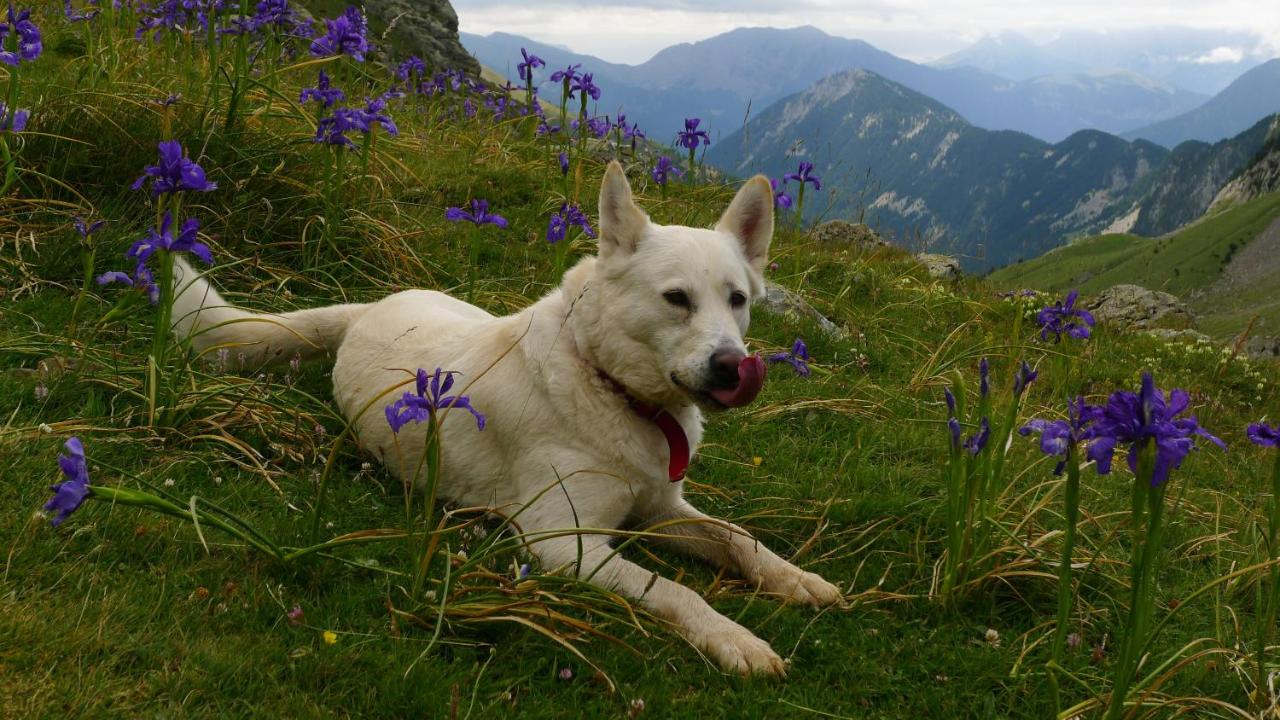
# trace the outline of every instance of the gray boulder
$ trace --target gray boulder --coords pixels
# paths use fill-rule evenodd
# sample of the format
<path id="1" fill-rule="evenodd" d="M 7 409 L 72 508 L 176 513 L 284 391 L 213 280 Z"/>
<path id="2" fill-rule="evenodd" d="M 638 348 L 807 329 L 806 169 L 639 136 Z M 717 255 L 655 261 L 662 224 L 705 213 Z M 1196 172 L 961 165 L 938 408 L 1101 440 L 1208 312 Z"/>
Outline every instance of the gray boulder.
<path id="1" fill-rule="evenodd" d="M 1166 325 L 1192 325 L 1194 317 L 1185 303 L 1175 296 L 1165 292 L 1149 290 L 1138 285 L 1122 284 L 1108 288 L 1086 304 L 1086 308 L 1090 310 L 1099 322 L 1137 329 L 1148 329 L 1158 323 Z"/>
<path id="2" fill-rule="evenodd" d="M 459 40 L 457 15 L 448 0 L 364 0 L 363 4 L 370 23 L 372 40 L 388 52 L 392 63 L 412 55 L 420 57 L 431 72 L 448 69 L 461 70 L 474 77 L 479 77 L 480 65 L 465 49 Z"/>
<path id="3" fill-rule="evenodd" d="M 1245 352 L 1250 359 L 1280 359 L 1280 337 L 1255 336 L 1250 338 L 1245 347 Z"/>
<path id="4" fill-rule="evenodd" d="M 946 280 L 958 280 L 962 274 L 959 260 L 955 257 L 939 254 L 923 253 L 916 256 L 917 261 L 923 265 L 932 278 Z"/>
<path id="5" fill-rule="evenodd" d="M 766 293 L 755 301 L 755 305 L 774 315 L 809 319 L 817 323 L 826 334 L 835 339 L 842 340 L 848 338 L 848 332 L 820 313 L 796 293 L 775 283 L 766 281 Z"/>
<path id="6" fill-rule="evenodd" d="M 814 240 L 823 245 L 831 245 L 848 246 L 858 249 L 869 250 L 884 247 L 888 245 L 876 232 L 864 224 L 837 219 L 825 222 L 814 228 L 811 234 Z"/>

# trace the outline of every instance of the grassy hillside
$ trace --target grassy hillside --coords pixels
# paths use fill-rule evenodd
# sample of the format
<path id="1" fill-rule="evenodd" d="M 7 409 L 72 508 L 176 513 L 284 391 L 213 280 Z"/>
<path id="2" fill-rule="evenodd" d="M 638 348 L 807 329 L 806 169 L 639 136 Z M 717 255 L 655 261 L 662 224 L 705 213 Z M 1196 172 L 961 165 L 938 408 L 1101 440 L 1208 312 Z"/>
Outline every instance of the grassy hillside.
<path id="1" fill-rule="evenodd" d="M 1257 707 L 1250 663 L 1270 455 L 1244 441 L 1244 425 L 1280 408 L 1271 370 L 1208 350 L 1099 330 L 1086 342 L 1036 343 L 1035 300 L 1000 300 L 985 282 L 939 283 L 904 253 L 833 251 L 784 221 L 774 241 L 770 279 L 798 292 L 850 333 L 834 340 L 806 321 L 756 311 L 748 342 L 768 354 L 808 340 L 814 374 L 803 378 L 779 363 L 754 407 L 713 416 L 686 490 L 701 508 L 747 526 L 779 553 L 839 584 L 848 605 L 821 612 L 777 603 L 728 576 L 642 543 L 623 548 L 631 559 L 684 583 L 766 640 L 792 664 L 785 682 L 726 677 L 660 623 L 617 598 L 536 566 L 496 521 L 452 506 L 423 588 L 408 580 L 427 544 L 395 480 L 348 436 L 333 404 L 326 363 L 247 368 L 234 351 L 195 359 L 178 348 L 159 367 L 148 364 L 157 312 L 137 290 L 84 282 L 87 274 L 133 269 L 122 253 L 157 221 L 157 200 L 129 186 L 156 158 L 156 143 L 176 137 L 219 188 L 181 196 L 215 262 L 211 275 L 232 302 L 271 311 L 380 297 L 408 286 L 448 290 L 498 314 L 521 308 L 556 285 L 558 268 L 594 250 L 581 233 L 552 246 L 544 239 L 551 212 L 576 200 L 592 219 L 604 159 L 621 155 L 641 203 L 658 222 L 711 226 L 735 188 L 651 180 L 652 158 L 603 143 L 544 138 L 518 113 L 495 118 L 486 93 L 461 89 L 389 100 L 397 137 L 380 128 L 343 155 L 313 141 L 319 107 L 296 102 L 323 66 L 356 106 L 390 87 L 389 72 L 343 58 L 262 60 L 232 108 L 235 38 L 215 57 L 192 35 L 135 41 L 136 18 L 104 15 L 92 24 L 69 25 L 51 8 L 35 15 L 44 32 L 44 55 L 18 68 L 18 105 L 33 110 L 26 131 L 0 135 L 15 156 L 15 182 L 0 199 L 0 536 L 6 540 L 0 572 L 0 717 L 353 717 L 1042 718 L 1054 714 L 1045 647 L 1054 627 L 1063 486 L 1033 441 L 1016 437 L 1001 455 L 1007 469 L 979 526 L 990 549 L 968 584 L 941 598 L 936 577 L 947 555 L 943 472 L 950 446 L 942 387 L 963 372 L 974 406 L 979 359 L 991 358 L 995 402 L 1008 403 L 1010 368 L 1024 357 L 1040 369 L 1017 418 L 1062 417 L 1065 394 L 1080 391 L 1096 402 L 1151 370 L 1163 388 L 1187 387 L 1198 419 L 1232 446 L 1193 454 L 1171 482 L 1167 551 L 1161 555 L 1155 619 L 1166 622 L 1141 670 L 1146 700 L 1192 712 Z M 1127 599 L 1131 478 L 1121 459 L 1107 478 L 1085 465 L 1069 629 L 1080 638 L 1060 659 L 1064 713 L 1094 713 L 1109 691 Z M 57 529 L 39 510 L 60 478 L 56 457 L 69 436 L 83 438 L 93 488 L 170 498 L 172 515 L 92 498 Z M 190 515 L 224 511 L 284 547 L 310 544 L 312 515 L 320 518 L 320 537 L 367 541 L 288 562 Z M 507 230 L 450 223 L 445 212 L 480 197 L 511 223 Z M 84 253 L 72 221 L 107 219 Z M 565 176 L 556 157 L 562 147 L 572 156 Z"/>
<path id="2" fill-rule="evenodd" d="M 1273 253 L 1255 249 L 1257 257 L 1240 255 L 1259 237 L 1271 247 L 1267 231 L 1280 217 L 1280 193 L 1263 196 L 1219 211 L 1169 237 L 1152 239 L 1129 235 L 1105 235 L 1082 240 L 1050 252 L 1038 258 L 996 270 L 988 279 L 1001 288 L 1034 288 L 1057 293 L 1076 287 L 1085 293 L 1095 293 L 1119 283 L 1132 283 L 1178 295 L 1191 303 L 1207 332 L 1224 337 L 1241 332 L 1255 314 L 1261 319 L 1263 328 L 1280 328 L 1280 276 Z M 1249 270 L 1243 280 L 1231 283 L 1230 278 L 1241 270 Z"/>

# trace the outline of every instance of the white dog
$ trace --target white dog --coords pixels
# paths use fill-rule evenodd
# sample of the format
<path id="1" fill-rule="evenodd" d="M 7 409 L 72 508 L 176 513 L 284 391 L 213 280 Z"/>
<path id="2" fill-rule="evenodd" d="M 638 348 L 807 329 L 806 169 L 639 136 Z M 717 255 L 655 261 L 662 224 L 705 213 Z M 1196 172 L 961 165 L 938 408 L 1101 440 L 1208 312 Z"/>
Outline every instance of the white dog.
<path id="1" fill-rule="evenodd" d="M 275 315 L 257 314 L 227 306 L 218 293 L 179 259 L 175 333 L 191 338 L 196 350 L 238 344 L 252 361 L 268 362 L 335 352 L 334 395 L 367 450 L 378 453 L 393 473 L 418 467 L 426 433 L 409 427 L 399 434 L 399 452 L 383 411 L 404 389 L 376 398 L 419 369 L 457 371 L 457 386 L 488 419 L 483 432 L 465 411 L 446 411 L 442 426 L 442 497 L 470 506 L 488 506 L 513 514 L 544 569 L 568 571 L 631 599 L 672 624 L 693 644 L 727 669 L 741 673 L 784 674 L 785 664 L 766 642 L 711 608 L 697 593 L 620 557 L 600 530 L 659 525 L 670 546 L 736 572 L 765 592 L 818 607 L 838 603 L 842 596 L 835 586 L 777 556 L 736 525 L 704 515 L 682 497 L 683 464 L 702 436 L 702 411 L 749 403 L 762 384 L 762 362 L 747 356 L 743 340 L 752 299 L 763 293 L 763 272 L 773 229 L 773 195 L 767 178 L 755 176 L 739 191 L 714 230 L 656 225 L 636 206 L 622 167 L 610 163 L 601 187 L 599 257 L 584 259 L 565 274 L 562 286 L 518 314 L 500 318 L 441 293 L 422 290 L 400 292 L 375 303 L 340 305 Z M 574 528 L 598 529 L 584 534 L 562 532 Z"/>

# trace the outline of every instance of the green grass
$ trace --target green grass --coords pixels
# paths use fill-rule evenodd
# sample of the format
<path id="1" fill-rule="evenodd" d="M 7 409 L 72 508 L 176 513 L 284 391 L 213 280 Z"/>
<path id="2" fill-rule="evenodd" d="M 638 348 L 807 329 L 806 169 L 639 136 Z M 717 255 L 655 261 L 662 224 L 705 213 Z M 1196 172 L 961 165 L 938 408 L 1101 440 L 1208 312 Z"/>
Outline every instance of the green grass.
<path id="1" fill-rule="evenodd" d="M 519 553 L 488 555 L 449 596 L 444 621 L 422 611 L 398 573 L 411 561 L 402 545 L 367 545 L 294 564 L 276 562 L 210 529 L 132 508 L 90 502 L 56 531 L 37 512 L 58 476 L 54 459 L 66 436 L 85 438 L 95 484 L 146 488 L 217 503 L 289 545 L 304 543 L 319 474 L 334 455 L 325 534 L 403 525 L 403 502 L 392 478 L 352 445 L 334 445 L 343 425 L 331 404 L 327 365 L 244 375 L 197 362 L 189 374 L 175 365 L 184 410 L 171 425 L 146 425 L 142 366 L 152 327 L 148 310 L 92 331 L 122 291 L 95 287 L 74 333 L 66 329 L 80 274 L 71 216 L 89 214 L 113 220 L 101 238 L 96 271 L 122 267 L 121 251 L 154 219 L 145 196 L 126 189 L 168 133 L 194 150 L 221 189 L 190 201 L 218 258 L 212 275 L 234 303 L 273 309 L 370 298 L 412 286 L 466 292 L 466 231 L 443 220 L 444 207 L 484 196 L 512 222 L 511 231 L 480 233 L 479 303 L 497 313 L 519 308 L 555 285 L 554 252 L 542 239 L 548 215 L 564 198 L 554 150 L 530 138 L 527 125 L 445 118 L 437 105 L 395 107 L 401 137 L 382 136 L 368 174 L 353 170 L 335 243 L 317 251 L 328 153 L 309 142 L 312 117 L 289 103 L 316 68 L 291 69 L 277 78 L 279 95 L 255 85 L 240 127 L 228 133 L 204 106 L 206 70 L 174 64 L 164 47 L 120 41 L 118 64 L 85 58 L 80 35 L 48 15 L 45 58 L 23 70 L 22 90 L 36 114 L 21 151 L 22 181 L 0 209 L 0 532 L 5 548 L 0 576 L 0 715 L 16 717 L 627 717 L 643 699 L 642 717 L 1042 718 L 1052 714 L 1041 644 L 1052 630 L 1055 586 L 1046 564 L 1058 541 L 1057 486 L 1031 441 L 1015 438 L 1009 452 L 1010 483 L 997 520 L 1012 533 L 986 580 L 953 606 L 929 596 L 943 541 L 941 468 L 946 442 L 941 387 L 952 368 L 971 372 L 988 355 L 1002 384 L 1010 364 L 1024 354 L 1043 370 L 1028 399 L 1027 415 L 1059 414 L 1067 383 L 1052 370 L 1061 349 L 1079 358 L 1079 386 L 1095 399 L 1152 369 L 1163 386 L 1190 388 L 1199 419 L 1233 446 L 1194 454 L 1179 474 L 1157 611 L 1254 558 L 1269 459 L 1243 441 L 1243 424 L 1275 410 L 1280 399 L 1261 368 L 1216 353 L 1102 330 L 1086 346 L 1036 346 L 1015 318 L 1036 308 L 997 299 L 986 282 L 935 283 L 904 254 L 833 251 L 787 229 L 775 238 L 773 280 L 794 289 L 851 332 L 846 340 L 826 338 L 812 324 L 756 312 L 750 345 L 771 352 L 808 339 L 817 367 L 809 380 L 777 370 L 754 407 L 713 417 L 690 475 L 695 504 L 748 526 L 768 545 L 844 588 L 850 606 L 819 613 L 755 596 L 738 582 L 680 557 L 629 547 L 627 556 L 697 589 L 717 608 L 760 634 L 793 663 L 785 682 L 727 678 L 667 629 L 578 584 L 542 575 L 517 588 L 510 581 Z M 1071 703 L 1106 694 L 1111 657 L 1090 661 L 1094 645 L 1112 648 L 1124 599 L 1127 473 L 1099 479 L 1086 470 L 1080 556 L 1097 562 L 1082 584 L 1073 626 L 1085 640 L 1064 662 L 1083 682 L 1065 689 Z M 1248 705 L 1249 677 L 1233 668 L 1253 614 L 1252 575 L 1184 606 L 1153 648 L 1161 661 L 1197 638 L 1216 654 L 1189 660 L 1159 688 L 1163 696 Z M 733 193 L 731 186 L 673 185 L 664 202 L 642 160 L 625 158 L 640 202 L 660 222 L 710 226 Z M 587 658 L 522 625 L 466 616 L 512 598 L 560 612 L 602 635 L 586 635 L 564 619 L 550 626 Z M 605 147 L 576 164 L 569 192 L 592 213 Z M 71 371 L 46 377 L 29 372 L 50 357 L 77 361 Z M 173 92 L 187 99 L 167 116 L 148 100 Z M 456 532 L 450 546 L 476 550 L 478 535 Z M 284 613 L 296 604 L 306 613 L 297 626 Z M 304 249 L 320 259 L 305 272 Z"/>
<path id="2" fill-rule="evenodd" d="M 1154 239 L 1122 234 L 1104 235 L 1081 240 L 1034 259 L 997 270 L 988 277 L 995 286 L 1010 289 L 1028 287 L 1056 293 L 1075 288 L 1090 295 L 1117 284 L 1130 283 L 1168 292 L 1188 300 L 1200 319 L 1202 328 L 1215 337 L 1230 337 L 1243 331 L 1253 317 L 1259 317 L 1267 328 L 1280 327 L 1280 302 L 1276 299 L 1280 284 L 1274 272 L 1265 273 L 1246 287 L 1214 288 L 1231 259 L 1280 217 L 1280 194 L 1268 194 L 1218 211 L 1168 237 Z"/>

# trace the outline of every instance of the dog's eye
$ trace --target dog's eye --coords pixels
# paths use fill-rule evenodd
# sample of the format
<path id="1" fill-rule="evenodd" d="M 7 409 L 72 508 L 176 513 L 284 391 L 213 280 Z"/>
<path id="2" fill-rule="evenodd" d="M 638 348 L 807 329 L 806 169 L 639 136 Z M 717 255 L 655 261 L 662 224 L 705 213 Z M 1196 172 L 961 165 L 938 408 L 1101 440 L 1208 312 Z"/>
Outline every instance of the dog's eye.
<path id="1" fill-rule="evenodd" d="M 690 308 L 691 304 L 689 297 L 684 291 L 678 290 L 671 290 L 662 294 L 665 300 L 672 305 L 686 309 Z"/>
<path id="2" fill-rule="evenodd" d="M 734 291 L 730 297 L 731 306 L 735 308 L 740 308 L 746 303 L 747 299 L 745 294 L 740 291 Z"/>

